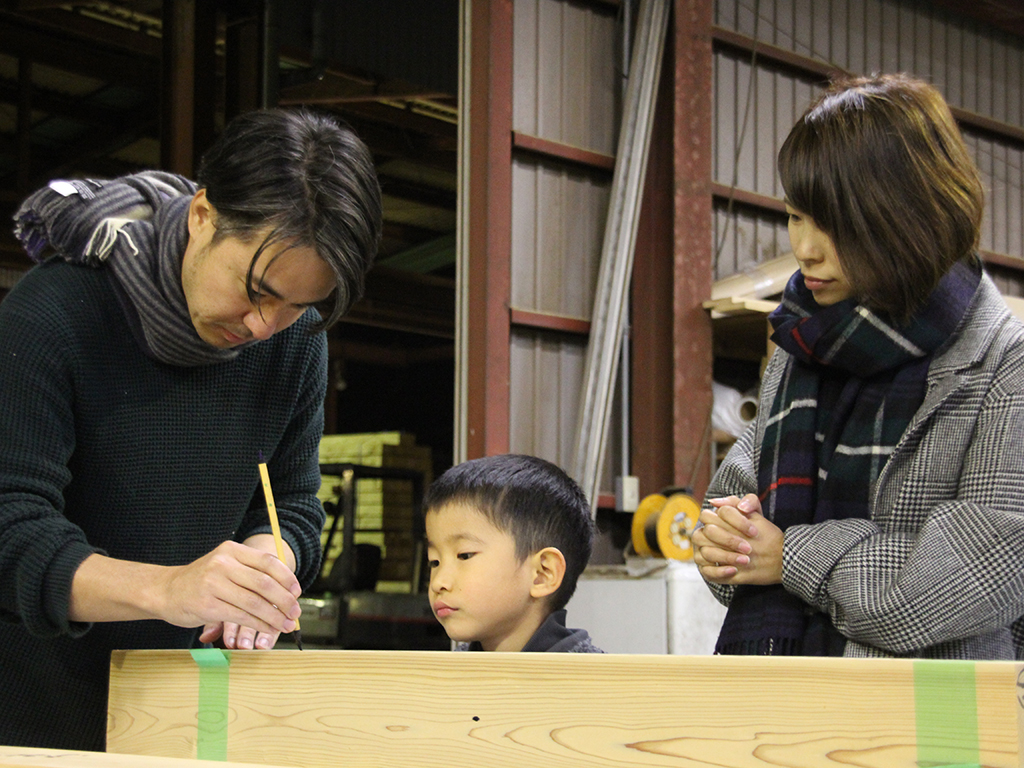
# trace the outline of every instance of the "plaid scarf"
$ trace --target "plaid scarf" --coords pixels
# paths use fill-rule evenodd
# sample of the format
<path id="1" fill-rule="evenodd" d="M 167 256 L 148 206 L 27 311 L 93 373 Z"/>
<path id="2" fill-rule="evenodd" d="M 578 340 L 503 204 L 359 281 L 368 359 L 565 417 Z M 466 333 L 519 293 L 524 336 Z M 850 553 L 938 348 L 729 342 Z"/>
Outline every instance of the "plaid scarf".
<path id="1" fill-rule="evenodd" d="M 851 299 L 820 308 L 798 272 L 791 277 L 779 307 L 768 317 L 774 328 L 772 339 L 790 355 L 767 417 L 758 467 L 758 486 L 764 514 L 780 528 L 869 515 L 870 498 L 882 470 L 924 398 L 929 366 L 933 353 L 953 335 L 978 287 L 980 273 L 959 262 L 945 275 L 920 312 L 900 328 Z M 716 647 L 716 653 L 779 655 L 842 655 L 846 640 L 833 626 L 828 615 L 815 611 L 780 586 L 740 585 L 735 592 Z"/>
<path id="2" fill-rule="evenodd" d="M 171 173 L 151 171 L 107 181 L 88 180 L 56 181 L 28 196 L 15 215 L 15 234 L 33 260 L 41 262 L 47 245 L 68 262 L 94 267 L 108 265 L 115 279 L 117 294 L 138 343 L 151 358 L 176 366 L 199 366 L 235 358 L 239 348 L 221 350 L 200 339 L 192 322 L 181 282 L 182 259 L 188 242 L 187 218 L 190 201 L 197 188 L 193 182 Z"/>

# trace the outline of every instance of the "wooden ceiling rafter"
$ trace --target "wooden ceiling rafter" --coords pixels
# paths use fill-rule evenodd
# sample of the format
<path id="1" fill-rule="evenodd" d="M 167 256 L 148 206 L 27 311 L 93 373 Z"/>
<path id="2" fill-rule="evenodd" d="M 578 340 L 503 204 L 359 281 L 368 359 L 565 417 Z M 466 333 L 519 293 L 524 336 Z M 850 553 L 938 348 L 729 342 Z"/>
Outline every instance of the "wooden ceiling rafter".
<path id="1" fill-rule="evenodd" d="M 379 177 L 381 186 L 385 194 L 431 207 L 435 207 L 450 210 L 455 210 L 457 193 L 453 190 L 446 190 L 428 186 L 382 173 Z"/>
<path id="2" fill-rule="evenodd" d="M 92 42 L 101 41 L 106 45 L 144 56 L 159 57 L 160 17 L 125 10 L 119 15 L 95 12 L 86 6 L 96 6 L 96 3 L 75 3 L 69 8 L 63 4 L 55 9 L 23 14 L 25 18 L 65 32 Z M 105 8 L 114 8 L 110 3 L 104 3 Z"/>
<path id="3" fill-rule="evenodd" d="M 34 111 L 88 123 L 102 123 L 120 120 L 128 117 L 131 110 L 124 109 L 101 103 L 93 99 L 86 99 L 43 87 L 36 84 L 32 86 L 31 105 Z M 0 102 L 17 103 L 19 86 L 17 81 L 0 77 Z M 140 105 L 141 111 L 148 111 L 145 105 Z"/>
<path id="4" fill-rule="evenodd" d="M 20 58 L 27 58 L 70 73 L 89 76 L 101 81 L 146 88 L 159 81 L 160 64 L 159 56 L 109 43 L 106 38 L 89 39 L 60 25 L 49 23 L 49 19 L 29 17 L 0 10 L 0 50 Z"/>
<path id="5" fill-rule="evenodd" d="M 60 152 L 50 156 L 45 168 L 46 176 L 55 177 L 67 175 L 75 170 L 107 156 L 131 144 L 140 138 L 156 135 L 158 128 L 156 114 L 148 114 L 136 120 L 128 120 L 112 124 L 95 126 L 73 142 L 64 145 Z M 36 186 L 46 183 L 49 179 L 37 174 L 33 175 Z"/>

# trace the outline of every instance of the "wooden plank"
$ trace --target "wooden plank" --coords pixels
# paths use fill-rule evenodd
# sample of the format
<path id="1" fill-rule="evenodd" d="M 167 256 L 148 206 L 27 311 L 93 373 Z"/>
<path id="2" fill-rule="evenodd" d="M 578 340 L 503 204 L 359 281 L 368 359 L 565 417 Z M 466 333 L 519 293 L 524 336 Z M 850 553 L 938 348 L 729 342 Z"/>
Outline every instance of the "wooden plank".
<path id="1" fill-rule="evenodd" d="M 742 296 L 738 297 L 725 297 L 703 301 L 703 308 L 711 311 L 713 318 L 743 314 L 756 314 L 767 315 L 778 307 L 779 302 L 775 301 L 750 298 Z"/>
<path id="2" fill-rule="evenodd" d="M 185 759 L 69 750 L 0 746 L 0 768 L 34 768 L 40 766 L 53 766 L 57 768 L 211 768 L 208 760 Z M 226 768 L 256 768 L 257 764 L 250 763 L 218 762 L 217 765 Z M 260 768 L 267 768 L 267 764 L 259 764 Z"/>
<path id="3" fill-rule="evenodd" d="M 107 744 L 111 752 L 190 758 L 197 753 L 198 710 L 222 707 L 227 759 L 304 766 L 476 767 L 681 766 L 753 767 L 855 765 L 865 768 L 913 768 L 925 764 L 979 764 L 996 768 L 1020 768 L 1018 677 L 1024 674 L 1024 665 L 1011 662 L 944 662 L 897 659 L 848 659 L 611 655 L 282 650 L 269 652 L 230 653 L 228 692 L 221 701 L 200 701 L 200 668 L 187 651 L 124 651 L 112 654 Z"/>

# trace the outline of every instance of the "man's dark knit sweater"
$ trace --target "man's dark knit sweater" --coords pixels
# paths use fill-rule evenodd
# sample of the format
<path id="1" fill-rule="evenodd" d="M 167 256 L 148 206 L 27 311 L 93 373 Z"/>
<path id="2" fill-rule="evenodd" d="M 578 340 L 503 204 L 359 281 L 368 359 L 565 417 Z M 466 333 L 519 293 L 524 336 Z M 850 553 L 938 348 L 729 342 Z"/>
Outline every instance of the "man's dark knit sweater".
<path id="1" fill-rule="evenodd" d="M 283 534 L 296 555 L 299 582 L 308 587 L 318 569 L 323 511 L 315 495 L 319 486 L 318 453 L 326 378 L 325 335 L 309 336 L 312 311 L 289 329 L 244 350 L 232 361 L 197 367 L 174 367 L 148 358 L 133 338 L 107 268 L 93 269 L 51 260 L 28 273 L 0 305 L 0 388 L 4 402 L 0 418 L 0 649 L 0 744 L 102 750 L 105 742 L 109 656 L 112 649 L 189 648 L 199 632 L 153 620 L 90 625 L 69 622 L 67 612 L 72 579 L 78 564 L 95 551 L 120 559 L 167 565 L 187 564 L 224 542 L 270 531 L 257 473 L 258 451 L 267 456 Z"/>

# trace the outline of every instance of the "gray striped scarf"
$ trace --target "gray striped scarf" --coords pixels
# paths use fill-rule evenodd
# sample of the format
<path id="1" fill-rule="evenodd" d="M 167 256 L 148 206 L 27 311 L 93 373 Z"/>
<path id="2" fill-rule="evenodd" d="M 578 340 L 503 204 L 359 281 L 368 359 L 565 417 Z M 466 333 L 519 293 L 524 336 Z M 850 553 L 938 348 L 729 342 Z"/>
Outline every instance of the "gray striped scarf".
<path id="1" fill-rule="evenodd" d="M 175 366 L 198 366 L 229 360 L 238 355 L 238 348 L 221 350 L 202 340 L 192 323 L 181 282 L 182 259 L 188 240 L 187 220 L 189 203 L 198 186 L 181 176 L 152 170 L 107 181 L 90 180 L 56 181 L 28 196 L 15 215 L 15 234 L 33 260 L 41 261 L 48 246 L 67 261 L 92 267 L 106 266 L 112 271 L 121 303 L 138 342 L 150 357 Z"/>

